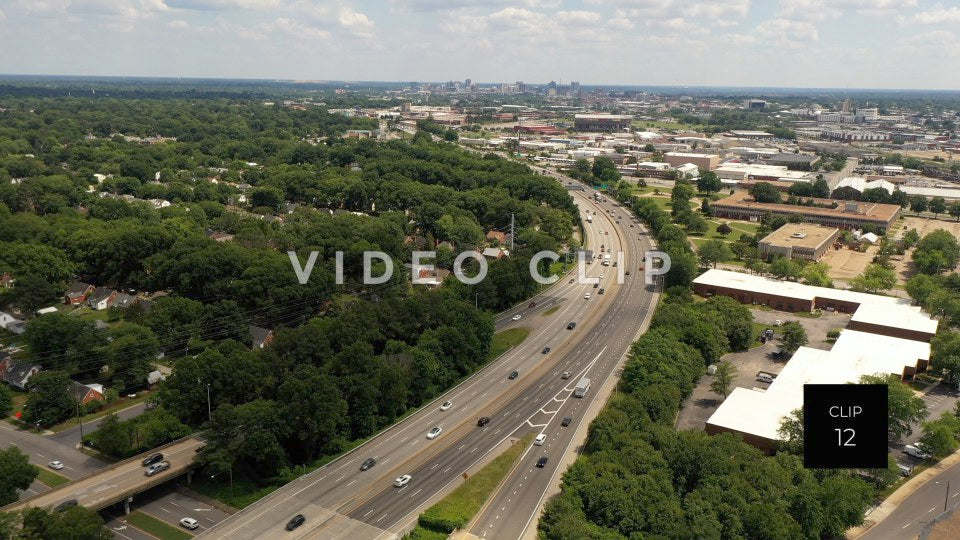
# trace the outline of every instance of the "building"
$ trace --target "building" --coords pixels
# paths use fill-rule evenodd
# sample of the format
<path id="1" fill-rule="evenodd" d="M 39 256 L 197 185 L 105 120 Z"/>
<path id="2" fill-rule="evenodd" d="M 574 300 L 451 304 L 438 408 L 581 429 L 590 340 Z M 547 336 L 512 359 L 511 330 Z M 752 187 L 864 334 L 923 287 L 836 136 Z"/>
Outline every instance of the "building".
<path id="1" fill-rule="evenodd" d="M 64 298 L 65 304 L 72 305 L 78 305 L 86 302 L 89 295 L 94 291 L 95 287 L 89 284 L 81 282 L 73 282 L 66 292 Z"/>
<path id="2" fill-rule="evenodd" d="M 733 180 L 739 182 L 748 180 L 801 182 L 810 183 L 815 176 L 808 172 L 791 170 L 781 165 L 749 164 L 734 162 L 728 162 L 719 166 L 714 171 L 721 180 Z"/>
<path id="3" fill-rule="evenodd" d="M 12 386 L 20 390 L 24 390 L 32 377 L 42 369 L 40 365 L 32 364 L 25 362 L 17 362 L 10 360 L 3 372 L 3 380 Z"/>
<path id="4" fill-rule="evenodd" d="M 15 284 L 15 280 L 11 274 L 5 272 L 2 274 L 0 274 L 0 288 L 7 289 L 12 289 Z"/>
<path id="5" fill-rule="evenodd" d="M 273 330 L 250 325 L 249 328 L 249 333 L 251 340 L 252 348 L 257 349 L 262 349 L 271 344 L 274 340 L 274 334 Z"/>
<path id="6" fill-rule="evenodd" d="M 875 227 L 879 233 L 885 233 L 896 221 L 900 217 L 901 207 L 897 205 L 851 201 L 835 201 L 831 199 L 812 199 L 817 206 L 804 206 L 775 203 L 758 203 L 746 192 L 738 192 L 712 204 L 715 216 L 753 221 L 760 221 L 766 212 L 787 217 L 798 215 L 808 222 L 843 229 L 861 229 L 867 226 Z"/>
<path id="7" fill-rule="evenodd" d="M 80 404 L 84 405 L 92 401 L 105 401 L 105 394 L 103 385 L 97 384 L 81 384 L 73 381 L 69 391 L 72 398 Z"/>
<path id="8" fill-rule="evenodd" d="M 742 108 L 749 110 L 762 110 L 766 108 L 767 104 L 766 100 L 754 99 L 745 99 L 742 103 Z"/>
<path id="9" fill-rule="evenodd" d="M 896 185 L 888 181 L 880 179 L 870 181 L 865 178 L 857 177 L 846 177 L 839 182 L 836 189 L 846 188 L 850 188 L 862 194 L 866 190 L 870 189 L 881 188 L 886 190 L 891 195 L 896 188 Z"/>
<path id="10" fill-rule="evenodd" d="M 89 296 L 87 302 L 90 307 L 95 310 L 104 310 L 111 306 L 117 295 L 116 291 L 106 287 L 97 287 Z"/>
<path id="11" fill-rule="evenodd" d="M 728 133 L 733 137 L 744 139 L 771 139 L 775 137 L 773 134 L 764 131 L 748 130 L 732 130 Z"/>
<path id="12" fill-rule="evenodd" d="M 725 295 L 746 304 L 765 305 L 778 310 L 793 312 L 810 312 L 816 309 L 853 314 L 848 329 L 919 341 L 929 341 L 936 333 L 938 321 L 923 313 L 919 307 L 911 305 L 910 300 L 856 292 L 848 290 L 817 287 L 737 272 L 711 269 L 696 278 L 693 283 L 695 292 L 704 296 Z"/>
<path id="13" fill-rule="evenodd" d="M 821 131 L 821 138 L 829 140 L 834 140 L 844 142 L 882 142 L 890 140 L 890 135 L 886 133 L 872 131 L 852 130 L 844 130 L 837 129 L 833 130 L 825 130 Z"/>
<path id="14" fill-rule="evenodd" d="M 598 132 L 608 132 L 623 131 L 629 128 L 632 122 L 633 117 L 629 115 L 597 114 L 576 114 L 574 118 L 575 128 L 577 131 Z"/>
<path id="15" fill-rule="evenodd" d="M 821 160 L 820 156 L 812 154 L 786 153 L 778 153 L 763 159 L 764 164 L 773 165 L 784 166 L 791 170 L 799 170 L 806 171 L 814 169 Z"/>
<path id="16" fill-rule="evenodd" d="M 798 224 L 788 223 L 768 235 L 759 242 L 760 253 L 764 257 L 781 256 L 789 258 L 813 261 L 819 260 L 830 248 L 839 236 L 839 229 L 807 224 Z"/>
<path id="17" fill-rule="evenodd" d="M 680 152 L 669 152 L 664 155 L 664 161 L 674 167 L 678 167 L 685 164 L 691 164 L 696 165 L 699 170 L 707 170 L 711 171 L 717 168 L 720 162 L 720 157 L 715 154 L 684 153 Z"/>

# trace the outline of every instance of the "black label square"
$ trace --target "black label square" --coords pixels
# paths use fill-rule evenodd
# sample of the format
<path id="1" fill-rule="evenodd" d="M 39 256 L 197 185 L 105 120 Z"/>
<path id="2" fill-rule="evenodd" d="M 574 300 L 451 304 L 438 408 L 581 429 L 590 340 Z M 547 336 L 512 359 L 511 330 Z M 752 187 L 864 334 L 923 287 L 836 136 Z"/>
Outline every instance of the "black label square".
<path id="1" fill-rule="evenodd" d="M 888 411 L 888 387 L 884 384 L 805 384 L 804 389 L 804 466 L 808 468 L 886 468 L 888 464 L 887 457 Z"/>

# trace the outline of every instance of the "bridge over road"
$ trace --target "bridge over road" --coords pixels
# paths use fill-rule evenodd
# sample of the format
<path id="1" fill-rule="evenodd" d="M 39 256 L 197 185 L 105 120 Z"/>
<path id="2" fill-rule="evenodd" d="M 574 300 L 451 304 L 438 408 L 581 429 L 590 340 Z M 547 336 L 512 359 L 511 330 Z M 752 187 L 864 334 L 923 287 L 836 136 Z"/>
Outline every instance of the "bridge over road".
<path id="1" fill-rule="evenodd" d="M 146 453 L 112 465 L 104 469 L 80 478 L 46 492 L 18 501 L 0 509 L 4 512 L 14 511 L 29 507 L 54 507 L 65 501 L 76 500 L 79 505 L 95 510 L 101 510 L 111 505 L 125 501 L 135 495 L 190 471 L 195 467 L 194 457 L 205 441 L 194 436 L 175 441 Z M 144 458 L 157 452 L 162 452 L 165 460 L 171 464 L 169 469 L 149 477 L 145 475 L 145 468 L 140 464 Z"/>

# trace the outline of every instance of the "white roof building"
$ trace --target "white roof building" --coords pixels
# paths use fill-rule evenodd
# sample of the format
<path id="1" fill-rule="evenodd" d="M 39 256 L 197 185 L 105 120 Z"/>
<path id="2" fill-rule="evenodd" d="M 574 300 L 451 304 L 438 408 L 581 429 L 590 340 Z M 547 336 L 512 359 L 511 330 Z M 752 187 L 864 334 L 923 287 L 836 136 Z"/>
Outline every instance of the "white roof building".
<path id="1" fill-rule="evenodd" d="M 849 187 L 861 193 L 868 189 L 883 188 L 891 195 L 896 188 L 896 185 L 888 181 L 882 179 L 870 181 L 860 177 L 845 177 L 837 184 L 837 189 L 844 187 Z"/>

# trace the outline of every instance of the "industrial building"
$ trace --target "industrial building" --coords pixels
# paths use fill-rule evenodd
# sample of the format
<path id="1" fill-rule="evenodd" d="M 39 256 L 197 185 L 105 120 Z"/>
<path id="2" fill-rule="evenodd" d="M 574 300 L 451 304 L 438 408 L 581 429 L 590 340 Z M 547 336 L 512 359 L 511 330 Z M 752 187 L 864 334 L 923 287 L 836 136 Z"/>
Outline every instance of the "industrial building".
<path id="1" fill-rule="evenodd" d="M 785 166 L 789 169 L 794 170 L 802 170 L 806 171 L 811 170 L 821 161 L 821 157 L 813 154 L 785 153 L 778 153 L 771 156 L 763 158 L 763 162 L 768 165 L 772 165 Z"/>
<path id="2" fill-rule="evenodd" d="M 712 170 L 716 169 L 720 161 L 720 157 L 715 154 L 683 153 L 684 152 L 669 152 L 664 155 L 664 160 L 669 164 L 675 167 L 681 166 L 685 164 L 691 164 L 696 165 L 699 170 Z"/>
<path id="3" fill-rule="evenodd" d="M 811 182 L 815 177 L 810 173 L 802 171 L 793 171 L 781 165 L 748 164 L 733 162 L 728 162 L 717 167 L 715 172 L 720 179 L 733 180 L 737 181 L 754 180 L 802 182 Z"/>
<path id="4" fill-rule="evenodd" d="M 716 216 L 753 221 L 759 221 L 765 213 L 784 216 L 800 215 L 805 221 L 839 229 L 861 229 L 865 226 L 875 226 L 880 233 L 884 233 L 900 218 L 901 207 L 897 205 L 851 201 L 835 201 L 831 199 L 812 199 L 817 206 L 805 206 L 774 203 L 757 203 L 748 192 L 739 192 L 711 204 Z"/>
<path id="5" fill-rule="evenodd" d="M 759 249 L 762 256 L 766 258 L 775 256 L 812 261 L 818 260 L 828 251 L 839 235 L 839 229 L 819 226 L 810 224 L 798 224 L 788 223 L 768 235 L 759 242 Z"/>
<path id="6" fill-rule="evenodd" d="M 622 131 L 629 128 L 632 122 L 633 117 L 629 115 L 597 114 L 576 114 L 574 118 L 576 131 L 599 132 L 607 132 Z"/>

